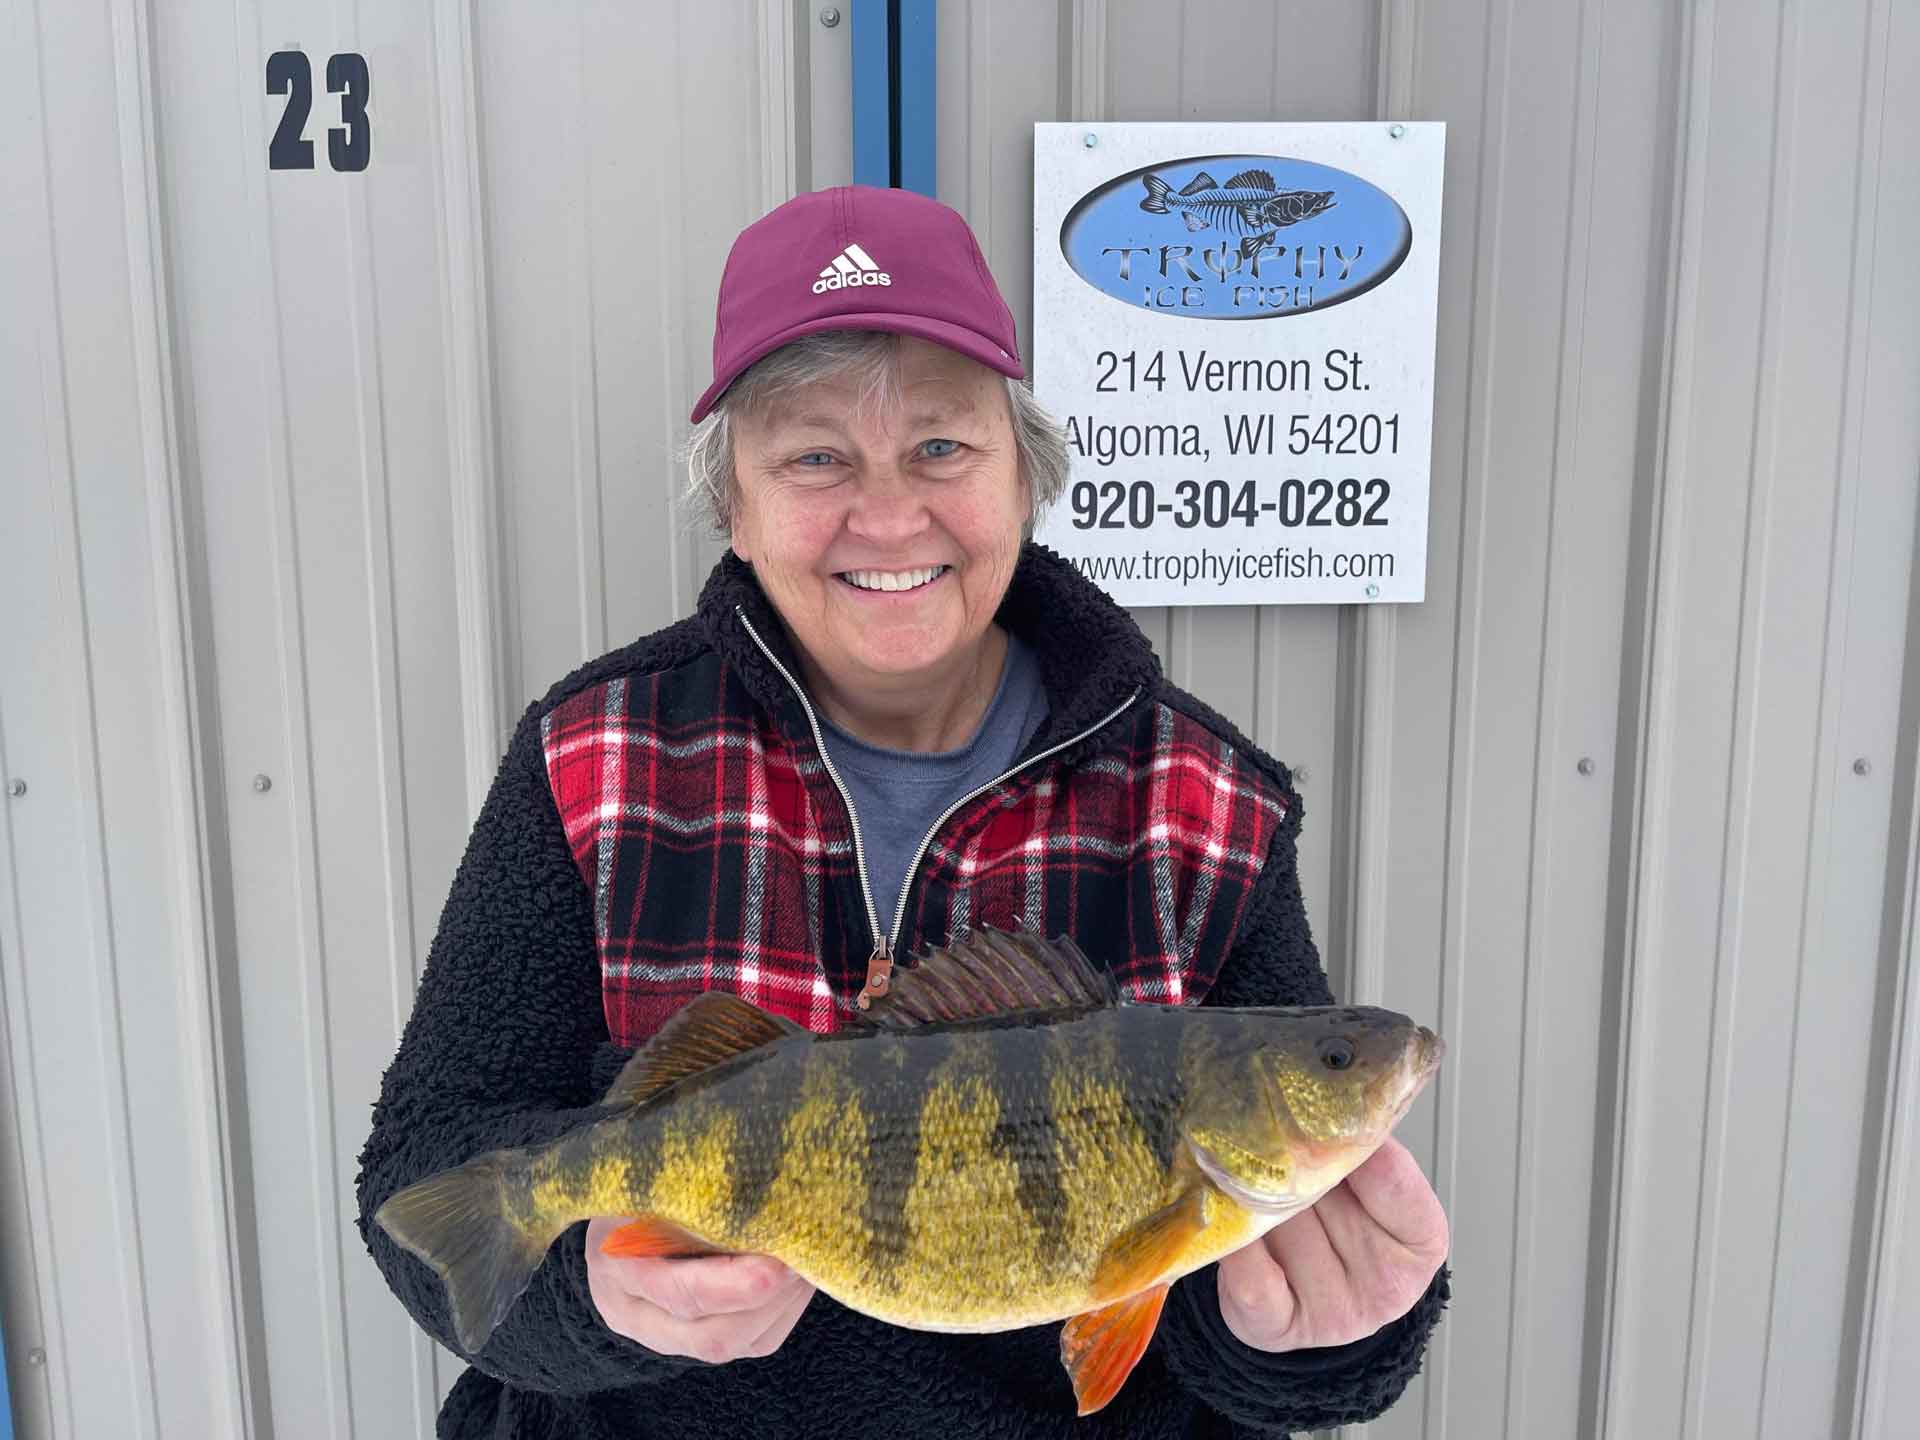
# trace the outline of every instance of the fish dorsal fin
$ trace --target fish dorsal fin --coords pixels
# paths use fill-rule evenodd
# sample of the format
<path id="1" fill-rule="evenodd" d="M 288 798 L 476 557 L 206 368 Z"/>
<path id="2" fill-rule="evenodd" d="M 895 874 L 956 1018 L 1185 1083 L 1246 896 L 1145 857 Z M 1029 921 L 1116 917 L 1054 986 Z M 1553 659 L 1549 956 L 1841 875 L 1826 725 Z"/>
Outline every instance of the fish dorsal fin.
<path id="1" fill-rule="evenodd" d="M 1069 937 L 1049 941 L 1031 927 L 1012 932 L 983 927 L 946 946 L 922 954 L 914 964 L 893 969 L 887 994 L 873 1004 L 869 1018 L 884 1028 L 902 1030 L 929 1023 L 997 1020 L 1026 1013 L 1105 1008 L 1122 1003 L 1113 975 L 1096 967 Z"/>
<path id="2" fill-rule="evenodd" d="M 1178 192 L 1181 196 L 1190 196 L 1200 192 L 1216 188 L 1216 182 L 1203 170 L 1195 176 L 1189 183 Z"/>
<path id="3" fill-rule="evenodd" d="M 676 1013 L 628 1061 L 605 1096 L 604 1105 L 639 1105 L 681 1080 L 787 1036 L 809 1033 L 795 1022 L 770 1014 L 737 996 L 716 990 L 700 994 Z"/>
<path id="4" fill-rule="evenodd" d="M 1226 183 L 1226 188 L 1256 188 L 1270 190 L 1276 189 L 1272 173 L 1262 169 L 1248 169 L 1230 178 Z"/>

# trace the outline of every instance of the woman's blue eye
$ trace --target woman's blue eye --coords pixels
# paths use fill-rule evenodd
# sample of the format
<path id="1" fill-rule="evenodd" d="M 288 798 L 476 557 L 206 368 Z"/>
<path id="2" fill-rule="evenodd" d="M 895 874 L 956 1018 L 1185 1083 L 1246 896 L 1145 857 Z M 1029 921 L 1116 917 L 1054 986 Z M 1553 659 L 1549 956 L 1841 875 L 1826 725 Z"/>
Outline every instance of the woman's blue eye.
<path id="1" fill-rule="evenodd" d="M 810 468 L 819 468 L 824 465 L 831 464 L 833 460 L 831 453 L 815 451 L 803 454 L 797 458 L 797 463 Z"/>
<path id="2" fill-rule="evenodd" d="M 922 449 L 930 458 L 948 458 L 960 448 L 959 442 L 950 439 L 936 438 L 924 442 Z M 944 449 L 937 449 L 933 447 L 948 447 Z"/>

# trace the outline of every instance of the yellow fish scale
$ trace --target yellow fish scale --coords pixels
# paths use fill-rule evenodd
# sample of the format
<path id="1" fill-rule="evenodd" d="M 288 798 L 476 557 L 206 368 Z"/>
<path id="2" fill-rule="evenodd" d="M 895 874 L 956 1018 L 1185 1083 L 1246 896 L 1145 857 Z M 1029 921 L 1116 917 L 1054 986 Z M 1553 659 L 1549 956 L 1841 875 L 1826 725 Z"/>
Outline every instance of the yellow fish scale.
<path id="1" fill-rule="evenodd" d="M 658 1159 L 645 1194 L 629 1194 L 611 1213 L 653 1214 L 665 1217 L 697 1234 L 717 1239 L 726 1236 L 734 1173 L 733 1154 L 741 1124 L 737 1112 L 725 1106 L 697 1105 L 663 1115 L 657 1141 Z"/>
<path id="2" fill-rule="evenodd" d="M 725 1237 L 739 1248 L 775 1253 L 810 1280 L 849 1300 L 870 1288 L 865 1229 L 859 1218 L 867 1195 L 864 1173 L 867 1121 L 858 1090 L 841 1084 L 829 1064 L 816 1063 L 805 1066 L 799 1102 L 788 1118 L 780 1140 L 780 1165 L 758 1214 L 741 1235 Z"/>
<path id="3" fill-rule="evenodd" d="M 888 1306 L 899 1322 L 962 1329 L 989 1323 L 1033 1323 L 1056 1310 L 1070 1280 L 1054 1257 L 1043 1255 L 1018 1199 L 1019 1171 L 1013 1156 L 995 1151 L 994 1136 L 1002 1118 L 1000 1101 L 985 1076 L 970 1074 L 942 1078 L 931 1085 L 921 1112 L 919 1161 L 903 1207 L 907 1241 L 898 1298 Z"/>

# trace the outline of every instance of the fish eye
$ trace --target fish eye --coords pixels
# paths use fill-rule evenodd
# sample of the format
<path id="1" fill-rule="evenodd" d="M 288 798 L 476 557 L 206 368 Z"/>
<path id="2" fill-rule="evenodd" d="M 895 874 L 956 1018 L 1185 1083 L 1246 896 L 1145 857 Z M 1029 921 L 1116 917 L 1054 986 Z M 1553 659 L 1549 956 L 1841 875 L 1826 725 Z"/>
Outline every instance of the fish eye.
<path id="1" fill-rule="evenodd" d="M 1318 1054 L 1322 1063 L 1330 1070 L 1341 1071 L 1349 1068 L 1355 1057 L 1354 1047 L 1344 1038 L 1334 1037 L 1321 1042 L 1318 1048 Z"/>

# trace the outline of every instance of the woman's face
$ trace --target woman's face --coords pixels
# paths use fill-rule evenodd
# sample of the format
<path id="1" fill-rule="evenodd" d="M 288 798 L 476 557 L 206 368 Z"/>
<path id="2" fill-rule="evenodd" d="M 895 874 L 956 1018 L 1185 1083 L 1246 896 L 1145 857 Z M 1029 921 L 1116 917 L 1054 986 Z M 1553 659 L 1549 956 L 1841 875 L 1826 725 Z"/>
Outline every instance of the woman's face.
<path id="1" fill-rule="evenodd" d="M 900 403 L 859 408 L 858 382 L 841 378 L 792 389 L 735 425 L 736 490 L 731 531 L 732 549 L 751 566 L 805 656 L 836 688 L 851 689 L 939 674 L 974 658 L 1013 574 L 1030 505 L 1019 471 L 1004 384 L 996 372 L 943 347 L 903 336 L 899 339 Z"/>

